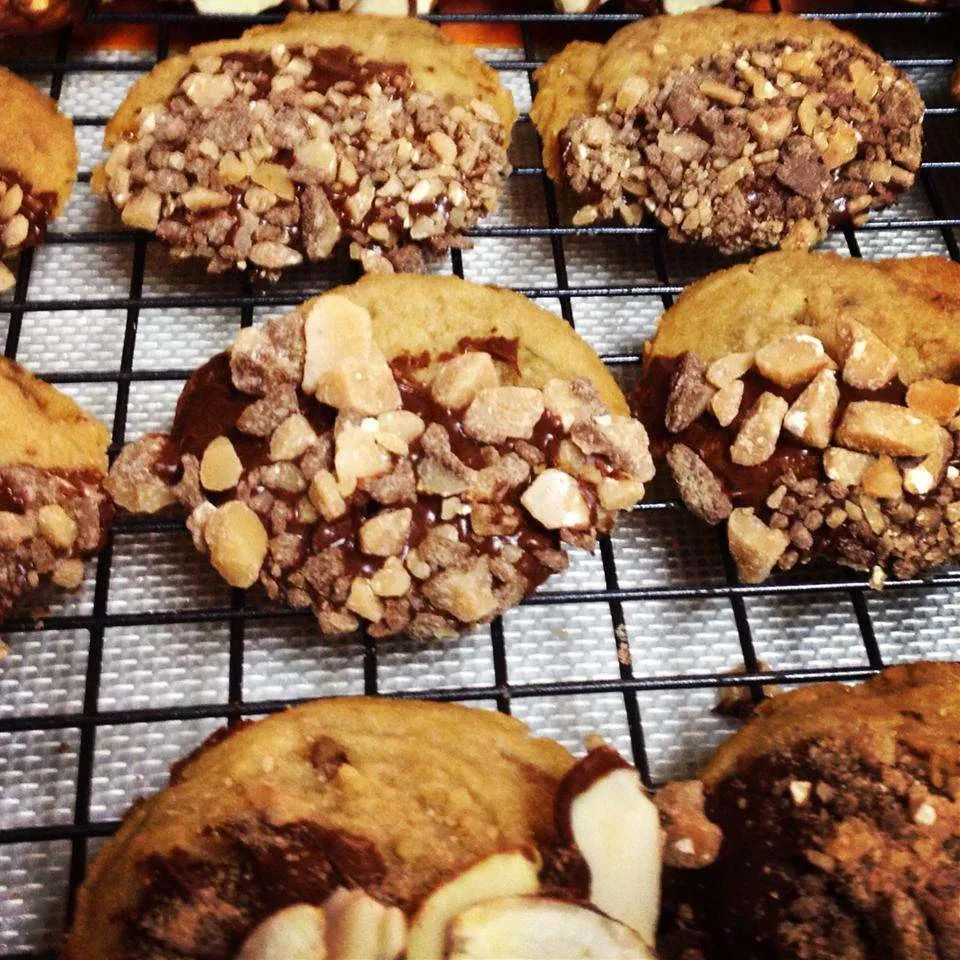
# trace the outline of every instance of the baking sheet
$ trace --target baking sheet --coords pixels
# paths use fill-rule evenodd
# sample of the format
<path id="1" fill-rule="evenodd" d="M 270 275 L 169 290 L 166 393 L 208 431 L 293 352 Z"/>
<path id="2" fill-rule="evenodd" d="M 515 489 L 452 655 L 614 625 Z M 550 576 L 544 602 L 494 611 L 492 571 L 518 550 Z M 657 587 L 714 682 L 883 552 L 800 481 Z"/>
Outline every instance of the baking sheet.
<path id="1" fill-rule="evenodd" d="M 570 570 L 550 581 L 544 595 L 563 594 L 564 603 L 527 605 L 507 614 L 493 644 L 489 627 L 441 645 L 385 640 L 376 646 L 376 689 L 384 694 L 458 690 L 478 707 L 497 708 L 495 646 L 502 641 L 512 713 L 576 751 L 587 733 L 600 733 L 628 755 L 632 746 L 626 705 L 636 699 L 645 763 L 653 782 L 689 774 L 734 725 L 713 713 L 716 677 L 743 663 L 738 604 L 756 657 L 776 671 L 862 670 L 870 666 L 852 591 L 820 587 L 822 572 L 800 574 L 809 591 L 703 595 L 729 583 L 716 534 L 669 504 L 655 486 L 653 503 L 625 518 L 611 539 L 617 587 L 631 592 L 624 601 L 571 596 L 612 586 L 600 555 L 574 554 Z M 49 614 L 59 626 L 10 633 L 8 655 L 0 665 L 0 773 L 0 957 L 55 949 L 63 928 L 71 859 L 94 852 L 101 840 L 70 841 L 79 788 L 81 824 L 115 821 L 135 797 L 163 785 L 168 766 L 222 723 L 215 709 L 229 700 L 231 629 L 228 617 L 196 619 L 199 611 L 230 608 L 231 592 L 194 551 L 183 531 L 126 524 L 114 537 L 103 612 L 95 610 L 96 561 L 79 593 L 59 598 Z M 81 181 L 51 243 L 34 253 L 16 358 L 60 383 L 64 390 L 113 427 L 133 274 L 135 242 L 70 241 L 71 236 L 121 231 L 117 216 Z M 242 318 L 237 308 L 163 304 L 159 297 L 232 296 L 244 290 L 236 277 L 207 277 L 198 266 L 170 263 L 161 244 L 146 244 L 146 259 L 123 441 L 167 426 L 185 373 L 231 341 Z M 574 296 L 569 302 L 576 327 L 602 355 L 620 360 L 635 355 L 664 307 L 663 297 L 638 289 L 651 284 L 683 284 L 725 263 L 707 252 L 664 246 L 663 273 L 653 255 L 656 238 L 644 235 L 569 237 L 558 241 L 570 287 L 625 286 L 628 296 Z M 358 641 L 317 645 L 307 618 L 280 614 L 249 619 L 242 629 L 242 698 L 248 704 L 365 692 L 364 646 Z M 936 585 L 866 594 L 864 604 L 885 663 L 923 657 L 960 658 L 959 595 L 949 574 Z M 942 229 L 887 229 L 886 224 L 960 214 L 960 171 L 955 166 L 924 173 L 939 195 L 937 207 L 920 187 L 852 240 L 865 257 L 950 253 Z M 559 286 L 552 238 L 484 237 L 462 255 L 462 273 L 471 280 L 553 291 Z M 138 71 L 77 69 L 66 74 L 60 98 L 65 110 L 77 117 L 82 172 L 101 158 L 102 120 L 113 111 Z M 934 65 L 907 68 L 932 106 L 948 106 L 950 22 L 868 29 L 882 53 L 941 59 Z M 510 181 L 502 210 L 481 227 L 548 224 L 547 194 L 540 175 L 516 175 Z M 298 271 L 267 292 L 293 303 L 349 276 L 347 262 Z M 960 159 L 960 117 L 948 110 L 927 118 L 928 160 Z M 640 691 L 588 690 L 591 683 L 621 677 L 614 632 L 621 617 Z M 95 729 L 89 795 L 77 772 L 84 752 L 81 730 L 68 716 L 84 713 L 85 701 L 110 720 Z M 149 62 L 151 52 L 97 54 L 73 48 L 67 58 L 113 64 Z M 538 164 L 532 131 L 522 122 L 512 151 L 515 165 Z M 523 113 L 529 108 L 530 86 L 525 69 L 502 72 Z M 0 302 L 0 343 L 20 311 L 8 296 Z M 636 363 L 618 361 L 614 369 L 626 387 L 635 380 Z M 538 684 L 575 684 L 577 692 L 541 694 Z M 832 236 L 824 248 L 849 252 L 848 237 Z M 519 50 L 488 50 L 490 59 L 519 59 Z M 562 301 L 555 295 L 538 298 L 543 307 L 560 313 Z M 284 310 L 256 305 L 256 323 Z M 677 689 L 676 678 L 696 675 L 700 683 Z M 559 223 L 569 223 L 570 206 L 561 197 Z M 126 711 L 146 711 L 147 721 L 130 723 Z M 189 707 L 201 715 L 194 719 L 170 719 Z M 17 728 L 21 717 L 41 718 L 29 730 Z M 38 73 L 31 78 L 48 91 L 52 77 Z M 247 603 L 260 610 L 264 597 L 253 593 Z M 39 42 L 30 58 L 49 55 Z"/>

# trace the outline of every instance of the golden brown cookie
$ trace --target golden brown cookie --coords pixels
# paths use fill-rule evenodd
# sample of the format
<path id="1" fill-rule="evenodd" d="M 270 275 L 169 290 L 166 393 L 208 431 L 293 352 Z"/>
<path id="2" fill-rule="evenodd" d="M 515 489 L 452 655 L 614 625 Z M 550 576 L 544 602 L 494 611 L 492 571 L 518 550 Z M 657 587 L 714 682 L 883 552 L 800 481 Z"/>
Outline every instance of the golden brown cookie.
<path id="1" fill-rule="evenodd" d="M 952 663 L 920 663 L 890 668 L 874 679 L 853 688 L 835 683 L 807 687 L 762 703 L 754 720 L 718 750 L 701 775 L 706 792 L 706 813 L 724 832 L 718 859 L 704 871 L 667 873 L 665 891 L 667 908 L 661 930 L 661 954 L 665 959 L 758 960 L 947 960 L 957 955 L 960 828 L 960 666 Z"/>
<path id="2" fill-rule="evenodd" d="M 14 255 L 24 248 L 42 242 L 49 221 L 61 213 L 69 197 L 77 172 L 77 152 L 72 121 L 58 112 L 57 104 L 25 80 L 0 66 L 0 87 L 3 91 L 4 110 L 0 114 L 0 259 Z M 0 262 L 0 292 L 14 286 L 14 277 L 10 270 Z"/>
<path id="3" fill-rule="evenodd" d="M 857 39 L 824 21 L 802 20 L 791 15 L 743 14 L 716 9 L 640 20 L 620 30 L 604 45 L 576 42 L 551 59 L 536 75 L 540 89 L 530 113 L 543 138 L 545 166 L 551 178 L 568 186 L 584 200 L 573 221 L 578 226 L 619 216 L 631 225 L 651 212 L 677 241 L 702 241 L 729 253 L 757 247 L 809 248 L 821 240 L 831 225 L 864 222 L 870 210 L 887 206 L 912 185 L 921 157 L 923 103 L 913 83 Z"/>
<path id="4" fill-rule="evenodd" d="M 495 73 L 466 48 L 447 40 L 437 27 L 412 19 L 327 13 L 290 15 L 282 24 L 250 29 L 239 39 L 203 44 L 159 64 L 132 88 L 105 132 L 108 161 L 94 172 L 93 189 L 116 204 L 126 225 L 156 232 L 177 257 L 205 257 L 210 272 L 247 268 L 275 279 L 284 268 L 329 257 L 342 240 L 366 269 L 391 272 L 421 269 L 423 256 L 466 244 L 463 232 L 496 207 L 502 182 L 509 170 L 507 150 L 516 109 Z"/>
<path id="5" fill-rule="evenodd" d="M 57 586 L 69 589 L 78 588 L 83 576 L 82 558 L 98 550 L 113 510 L 102 486 L 107 469 L 108 431 L 57 389 L 33 377 L 19 364 L 0 358 L 0 507 L 0 621 L 21 595 L 38 587 L 47 577 Z"/>
<path id="6" fill-rule="evenodd" d="M 710 276 L 691 286 L 662 318 L 654 339 L 646 345 L 644 377 L 636 398 L 637 414 L 649 431 L 654 459 L 665 458 L 683 500 L 694 513 L 711 523 L 726 522 L 731 551 L 743 581 L 760 582 L 777 566 L 783 569 L 821 557 L 872 573 L 872 584 L 879 587 L 888 573 L 907 578 L 960 555 L 960 475 L 956 439 L 960 408 L 960 265 L 933 257 L 868 263 L 831 254 L 775 253 Z"/>
<path id="7" fill-rule="evenodd" d="M 495 617 L 527 596 L 552 572 L 568 565 L 562 542 L 593 550 L 597 535 L 610 529 L 618 512 L 635 504 L 653 473 L 643 427 L 628 416 L 625 399 L 599 359 L 564 321 L 512 292 L 447 277 L 372 276 L 312 299 L 287 316 L 241 333 L 232 348 L 201 367 L 185 385 L 170 435 L 149 434 L 121 452 L 107 485 L 119 505 L 147 513 L 177 501 L 191 513 L 188 524 L 197 546 L 233 586 L 249 587 L 259 579 L 271 598 L 313 611 L 324 634 L 349 633 L 364 624 L 374 636 L 402 633 L 424 638 L 448 636 Z"/>
<path id="8" fill-rule="evenodd" d="M 656 919 L 659 882 L 659 825 L 635 772 L 608 747 L 597 749 L 578 765 L 558 743 L 532 738 L 520 722 L 493 712 L 425 702 L 346 698 L 309 703 L 262 721 L 223 731 L 172 770 L 169 787 L 134 806 L 95 860 L 80 893 L 63 960 L 154 960 L 176 956 L 224 960 L 290 960 L 291 956 L 379 960 L 490 956 L 470 950 L 489 936 L 531 937 L 546 914 L 555 938 L 581 947 L 578 956 L 643 959 L 653 957 L 626 922 L 648 925 Z M 593 845 L 617 812 L 625 821 L 617 858 L 599 853 Z M 603 889 L 620 867 L 614 860 L 637 867 L 630 902 Z M 537 957 L 566 957 L 570 953 L 536 953 Z M 636 906 L 646 896 L 645 916 Z"/>

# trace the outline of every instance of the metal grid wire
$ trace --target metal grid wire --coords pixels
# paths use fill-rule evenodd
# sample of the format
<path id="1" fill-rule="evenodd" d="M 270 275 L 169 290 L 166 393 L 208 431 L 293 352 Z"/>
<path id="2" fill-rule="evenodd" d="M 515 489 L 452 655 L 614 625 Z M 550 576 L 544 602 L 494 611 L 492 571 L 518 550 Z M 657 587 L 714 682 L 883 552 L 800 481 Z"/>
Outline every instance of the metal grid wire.
<path id="1" fill-rule="evenodd" d="M 461 640 L 433 647 L 365 638 L 334 646 L 312 643 L 312 620 L 264 606 L 262 596 L 224 588 L 191 552 L 177 520 L 120 518 L 78 597 L 62 600 L 39 622 L 24 614 L 5 625 L 11 652 L 0 668 L 0 958 L 52 958 L 89 859 L 135 795 L 162 784 L 166 765 L 221 723 L 269 713 L 304 698 L 347 692 L 464 701 L 513 713 L 572 747 L 584 733 L 597 729 L 632 756 L 648 784 L 690 770 L 731 727 L 711 712 L 718 686 L 743 684 L 757 697 L 761 684 L 860 679 L 897 659 L 960 657 L 957 606 L 960 571 L 940 570 L 928 579 L 889 583 L 882 595 L 870 594 L 861 575 L 812 567 L 755 587 L 739 584 L 723 543 L 655 485 L 652 495 L 598 549 L 502 620 Z M 179 388 L 198 361 L 228 341 L 237 322 L 244 327 L 356 274 L 345 260 L 261 289 L 237 277 L 207 279 L 196 269 L 169 266 L 159 243 L 123 228 L 89 196 L 90 162 L 83 162 L 73 213 L 51 231 L 45 248 L 21 254 L 12 298 L 0 300 L 0 336 L 6 356 L 21 358 L 112 423 L 112 452 L 144 430 L 167 421 Z M 524 112 L 515 133 L 514 168 L 503 213 L 473 231 L 478 254 L 490 244 L 495 269 L 475 267 L 473 252 L 454 251 L 439 270 L 513 286 L 578 326 L 628 388 L 638 373 L 640 343 L 684 284 L 725 263 L 701 251 L 671 246 L 657 227 L 570 226 L 568 203 L 544 176 L 534 132 Z M 808 15 L 840 21 L 913 76 L 927 99 L 925 160 L 915 189 L 899 207 L 831 238 L 826 246 L 860 257 L 932 252 L 960 260 L 960 110 L 947 94 L 950 66 L 960 53 L 960 12 L 840 4 Z M 95 159 L 110 105 L 98 93 L 105 77 L 133 79 L 210 21 L 174 5 L 136 14 L 93 3 L 81 27 L 0 51 L 0 61 L 34 80 L 74 115 L 85 161 Z M 575 37 L 603 38 L 632 17 L 622 13 L 583 15 L 524 13 L 431 15 L 433 22 L 482 21 L 513 25 L 523 42 L 489 57 L 524 109 L 533 91 L 532 72 L 549 54 Z M 123 23 L 153 31 L 153 54 L 91 54 L 89 37 Z M 274 11 L 254 18 L 222 18 L 220 33 L 282 18 Z M 60 273 L 50 297 L 46 260 L 67 255 L 73 274 Z M 91 337 L 103 346 L 92 354 L 70 346 Z M 119 286 L 98 264 L 122 267 Z M 153 341 L 147 364 L 138 361 L 140 344 Z"/>

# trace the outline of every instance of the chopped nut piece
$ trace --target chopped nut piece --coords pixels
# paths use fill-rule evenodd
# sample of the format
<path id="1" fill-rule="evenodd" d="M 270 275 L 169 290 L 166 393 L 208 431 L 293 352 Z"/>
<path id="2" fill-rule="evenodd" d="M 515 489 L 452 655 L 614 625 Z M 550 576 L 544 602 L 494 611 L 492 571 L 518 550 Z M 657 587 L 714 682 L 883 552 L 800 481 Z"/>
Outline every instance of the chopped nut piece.
<path id="1" fill-rule="evenodd" d="M 20 514 L 9 511 L 0 511 L 0 547 L 9 549 L 14 548 L 26 540 L 36 535 L 37 529 L 37 517 L 35 513 Z"/>
<path id="2" fill-rule="evenodd" d="M 903 485 L 900 472 L 893 460 L 887 455 L 882 455 L 867 466 L 863 473 L 860 481 L 864 490 L 869 496 L 882 499 L 901 499 Z"/>
<path id="3" fill-rule="evenodd" d="M 838 482 L 845 486 L 854 486 L 860 483 L 864 473 L 870 465 L 874 462 L 874 458 L 866 454 L 858 453 L 838 447 L 831 447 L 826 450 L 823 457 L 824 469 L 828 478 Z"/>
<path id="4" fill-rule="evenodd" d="M 904 471 L 904 486 L 910 493 L 922 495 L 928 493 L 940 483 L 947 466 L 954 453 L 953 439 L 948 431 L 941 427 L 938 434 L 938 441 L 936 449 L 923 459 L 920 464 L 909 468 Z"/>
<path id="5" fill-rule="evenodd" d="M 748 412 L 730 449 L 730 456 L 734 463 L 742 465 L 753 466 L 765 462 L 774 452 L 788 405 L 784 399 L 769 392 L 764 391 Z"/>
<path id="6" fill-rule="evenodd" d="M 16 283 L 16 277 L 6 265 L 0 261 L 0 293 L 6 292 L 14 287 Z"/>
<path id="7" fill-rule="evenodd" d="M 794 804 L 801 806 L 805 804 L 808 800 L 812 791 L 813 785 L 811 781 L 805 781 L 795 780 L 790 782 L 789 787 L 790 793 Z"/>
<path id="8" fill-rule="evenodd" d="M 896 354 L 888 348 L 872 330 L 857 321 L 846 319 L 838 322 L 838 337 L 844 361 L 843 370 L 843 381 L 856 388 L 867 390 L 876 390 L 888 383 L 896 374 L 898 362 Z"/>
<path id="9" fill-rule="evenodd" d="M 712 410 L 719 424 L 725 427 L 731 424 L 738 414 L 741 406 L 744 393 L 744 381 L 736 379 L 724 385 L 715 393 L 710 402 Z"/>
<path id="10" fill-rule="evenodd" d="M 601 402 L 591 381 L 583 377 L 573 380 L 550 379 L 544 386 L 543 393 L 546 410 L 560 420 L 563 427 L 568 430 L 576 423 L 607 412 L 605 405 Z"/>
<path id="11" fill-rule="evenodd" d="M 695 869 L 704 867 L 714 862 L 719 852 L 722 840 L 722 831 L 706 816 L 704 787 L 702 781 L 675 781 L 667 784 L 657 791 L 654 797 L 666 835 L 664 849 L 664 860 L 667 865 L 683 869 Z"/>
<path id="12" fill-rule="evenodd" d="M 492 580 L 487 557 L 476 558 L 467 568 L 447 570 L 437 574 L 423 584 L 423 591 L 427 598 L 434 606 L 451 614 L 463 622 L 484 621 L 497 612 L 497 601 L 492 589 Z"/>
<path id="13" fill-rule="evenodd" d="M 691 449 L 685 445 L 677 443 L 672 446 L 666 456 L 667 462 L 682 499 L 690 511 L 708 523 L 713 525 L 728 517 L 733 509 L 732 504 L 719 481 L 704 461 Z"/>
<path id="14" fill-rule="evenodd" d="M 741 379 L 752 367 L 754 363 L 754 352 L 740 352 L 725 355 L 713 361 L 706 370 L 706 378 L 709 383 L 718 389 L 722 389 L 737 380 Z"/>
<path id="15" fill-rule="evenodd" d="M 337 482 L 332 473 L 326 470 L 319 470 L 313 475 L 308 492 L 309 499 L 312 504 L 328 522 L 343 516 L 347 508 L 346 504 L 338 489 Z"/>
<path id="16" fill-rule="evenodd" d="M 162 201 L 160 195 L 148 187 L 133 196 L 121 209 L 121 218 L 124 224 L 132 228 L 155 232 L 159 222 Z"/>
<path id="17" fill-rule="evenodd" d="M 764 377 L 781 386 L 789 388 L 809 381 L 823 368 L 832 364 L 820 340 L 808 334 L 791 334 L 780 338 L 764 346 L 756 352 L 755 361 L 757 368 Z"/>
<path id="18" fill-rule="evenodd" d="M 346 603 L 347 608 L 365 619 L 375 623 L 380 621 L 385 613 L 384 605 L 373 589 L 369 581 L 361 577 L 356 577 L 352 582 L 349 594 Z"/>
<path id="19" fill-rule="evenodd" d="M 51 577 L 52 582 L 58 587 L 69 590 L 75 590 L 83 583 L 84 569 L 82 560 L 75 558 L 71 558 L 60 561 L 53 570 Z"/>
<path id="20" fill-rule="evenodd" d="M 894 456 L 925 456 L 936 449 L 939 441 L 939 426 L 933 418 L 894 404 L 877 401 L 856 401 L 849 404 L 836 431 L 836 442 L 855 450 L 873 453 L 884 453 Z"/>
<path id="21" fill-rule="evenodd" d="M 840 394 L 836 381 L 835 370 L 822 369 L 794 401 L 784 418 L 783 423 L 784 428 L 811 446 L 823 449 L 829 445 Z"/>
<path id="22" fill-rule="evenodd" d="M 268 550 L 268 534 L 257 514 L 241 501 L 231 500 L 218 507 L 215 513 L 209 517 L 204 530 L 204 534 L 213 566 L 230 585 L 239 588 L 248 588 L 256 582 Z"/>
<path id="23" fill-rule="evenodd" d="M 470 436 L 485 443 L 501 443 L 510 438 L 530 439 L 534 428 L 544 411 L 544 401 L 540 391 L 532 388 L 511 386 L 502 386 L 480 390 L 467 409 L 464 419 L 464 430 Z"/>
<path id="24" fill-rule="evenodd" d="M 243 466 L 231 441 L 225 436 L 219 436 L 210 442 L 204 450 L 200 466 L 200 481 L 205 489 L 218 492 L 230 489 L 236 486 L 243 472 Z"/>
<path id="25" fill-rule="evenodd" d="M 521 497 L 521 503 L 535 519 L 548 529 L 576 529 L 590 526 L 591 517 L 589 505 L 580 490 L 578 482 L 568 474 L 560 470 L 551 468 L 542 472 L 524 492 Z"/>
<path id="26" fill-rule="evenodd" d="M 316 441 L 317 437 L 309 421 L 302 414 L 296 413 L 286 418 L 276 429 L 271 438 L 269 456 L 272 461 L 289 461 L 297 459 Z"/>
<path id="27" fill-rule="evenodd" d="M 960 387 L 937 379 L 916 380 L 909 385 L 906 396 L 907 406 L 916 412 L 932 417 L 942 425 L 947 425 L 960 409 Z"/>
<path id="28" fill-rule="evenodd" d="M 499 386 L 500 380 L 492 357 L 489 353 L 471 351 L 452 358 L 440 365 L 431 384 L 431 394 L 436 402 L 449 409 L 459 410 L 469 405 L 481 390 Z"/>
<path id="29" fill-rule="evenodd" d="M 730 553 L 735 561 L 740 578 L 746 583 L 759 583 L 766 579 L 779 559 L 790 544 L 790 538 L 784 531 L 770 528 L 757 517 L 752 508 L 735 508 L 728 518 L 727 530 Z"/>
<path id="30" fill-rule="evenodd" d="M 409 507 L 392 510 L 385 510 L 363 523 L 359 531 L 360 546 L 364 553 L 385 557 L 399 554 L 405 545 L 410 533 L 412 518 L 412 511 Z"/>
<path id="31" fill-rule="evenodd" d="M 510 504 L 498 504 L 477 503 L 472 506 L 470 515 L 472 531 L 479 536 L 509 536 L 516 532 L 519 526 L 521 516 L 519 511 Z"/>
<path id="32" fill-rule="evenodd" d="M 167 442 L 165 435 L 147 434 L 135 442 L 127 445 L 121 450 L 104 483 L 104 487 L 118 505 L 131 512 L 150 514 L 176 502 L 177 498 L 169 486 L 160 479 L 152 470 L 162 456 Z"/>
<path id="33" fill-rule="evenodd" d="M 603 476 L 598 487 L 598 493 L 601 506 L 608 511 L 631 509 L 644 495 L 644 483 L 639 480 L 619 480 Z"/>
<path id="34" fill-rule="evenodd" d="M 421 436 L 425 429 L 425 423 L 418 415 L 406 410 L 398 410 L 381 414 L 377 419 L 380 431 L 399 436 L 409 444 Z"/>
<path id="35" fill-rule="evenodd" d="M 37 517 L 39 532 L 47 541 L 55 547 L 66 550 L 72 547 L 77 538 L 78 526 L 75 520 L 58 504 L 46 504 L 39 509 Z"/>
<path id="36" fill-rule="evenodd" d="M 254 182 L 283 200 L 288 201 L 294 200 L 296 195 L 294 185 L 289 176 L 285 167 L 278 163 L 260 162 L 250 175 L 250 179 Z"/>
<path id="37" fill-rule="evenodd" d="M 671 380 L 666 409 L 665 423 L 668 430 L 673 433 L 681 432 L 692 424 L 705 410 L 715 390 L 705 381 L 706 367 L 702 360 L 693 353 L 686 353 L 681 358 Z"/>
<path id="38" fill-rule="evenodd" d="M 605 414 L 576 424 L 571 429 L 571 436 L 576 446 L 586 454 L 596 454 L 608 458 L 616 468 L 627 473 L 634 479 L 646 482 L 653 478 L 655 470 L 649 451 L 646 430 L 639 421 L 629 417 Z M 589 479 L 583 471 L 579 475 Z"/>
<path id="39" fill-rule="evenodd" d="M 404 567 L 402 562 L 397 556 L 390 556 L 381 568 L 370 579 L 370 584 L 374 592 L 381 597 L 397 597 L 405 595 L 410 589 L 411 585 L 411 576 Z"/>

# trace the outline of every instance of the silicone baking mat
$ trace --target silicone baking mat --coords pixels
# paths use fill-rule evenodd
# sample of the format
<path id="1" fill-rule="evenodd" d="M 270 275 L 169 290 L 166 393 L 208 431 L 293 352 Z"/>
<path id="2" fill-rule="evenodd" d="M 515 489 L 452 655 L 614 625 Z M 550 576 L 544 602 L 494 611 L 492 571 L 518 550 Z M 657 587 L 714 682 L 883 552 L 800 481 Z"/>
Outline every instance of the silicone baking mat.
<path id="1" fill-rule="evenodd" d="M 594 555 L 574 554 L 570 569 L 501 621 L 454 641 L 423 646 L 404 640 L 317 643 L 311 619 L 267 607 L 263 594 L 230 591 L 195 553 L 178 521 L 121 518 L 78 595 L 58 596 L 41 621 L 25 609 L 4 628 L 9 651 L 0 664 L 0 958 L 54 956 L 87 862 L 133 799 L 164 784 L 168 765 L 226 721 L 272 712 L 298 699 L 360 693 L 439 698 L 507 711 L 576 751 L 587 733 L 600 733 L 634 759 L 649 784 L 689 773 L 734 726 L 712 710 L 731 669 L 746 670 L 732 681 L 758 693 L 761 680 L 787 686 L 829 678 L 853 681 L 893 662 L 919 658 L 960 658 L 960 570 L 941 570 L 926 581 L 891 582 L 878 594 L 852 572 L 811 567 L 751 588 L 738 584 L 718 533 L 692 520 L 658 485 Z M 236 277 L 208 278 L 198 266 L 172 263 L 159 243 L 126 230 L 89 188 L 90 167 L 101 158 L 102 127 L 132 81 L 184 40 L 238 31 L 242 22 L 201 23 L 186 7 L 154 7 L 144 14 L 94 6 L 81 25 L 45 39 L 0 45 L 0 61 L 28 76 L 76 119 L 82 173 L 66 216 L 56 223 L 46 245 L 19 258 L 15 291 L 0 299 L 0 342 L 6 351 L 72 395 L 112 427 L 114 450 L 147 430 L 167 427 L 181 385 L 193 367 L 230 342 L 239 326 L 255 323 L 355 274 L 347 260 L 294 272 L 275 286 L 253 287 Z M 500 213 L 474 231 L 475 245 L 433 269 L 515 287 L 574 324 L 629 388 L 636 378 L 640 345 L 682 286 L 729 261 L 668 243 L 651 227 L 571 227 L 569 206 L 544 177 L 528 116 L 534 67 L 562 44 L 577 37 L 604 37 L 629 17 L 529 13 L 434 15 L 449 28 L 507 45 L 479 51 L 498 69 L 522 111 L 511 154 L 515 166 Z M 855 4 L 821 10 L 865 38 L 918 82 L 927 102 L 925 163 L 914 191 L 863 229 L 834 234 L 824 247 L 866 258 L 928 254 L 960 258 L 960 111 L 948 94 L 951 63 L 960 53 L 960 13 Z"/>

